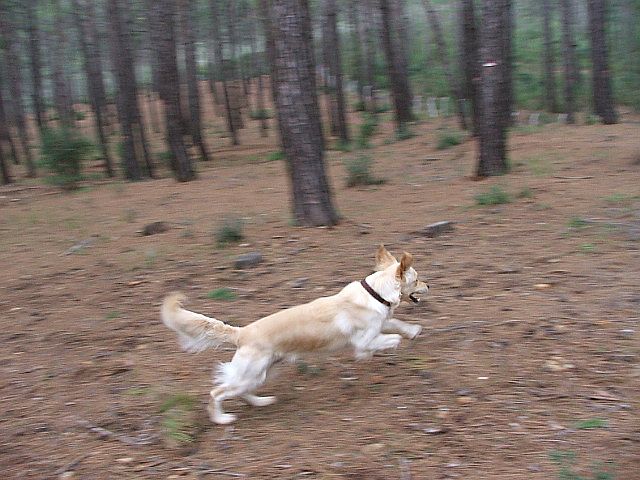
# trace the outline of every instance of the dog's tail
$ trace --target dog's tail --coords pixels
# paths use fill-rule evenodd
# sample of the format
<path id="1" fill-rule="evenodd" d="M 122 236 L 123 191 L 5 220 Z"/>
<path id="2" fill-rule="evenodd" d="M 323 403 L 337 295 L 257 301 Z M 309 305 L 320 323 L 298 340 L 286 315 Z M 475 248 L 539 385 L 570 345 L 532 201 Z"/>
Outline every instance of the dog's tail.
<path id="1" fill-rule="evenodd" d="M 190 352 L 199 352 L 209 348 L 215 348 L 225 343 L 237 345 L 239 332 L 242 328 L 228 325 L 221 321 L 181 308 L 186 298 L 182 293 L 172 293 L 164 299 L 161 309 L 161 317 L 164 324 L 169 328 L 177 333 L 182 348 Z"/>

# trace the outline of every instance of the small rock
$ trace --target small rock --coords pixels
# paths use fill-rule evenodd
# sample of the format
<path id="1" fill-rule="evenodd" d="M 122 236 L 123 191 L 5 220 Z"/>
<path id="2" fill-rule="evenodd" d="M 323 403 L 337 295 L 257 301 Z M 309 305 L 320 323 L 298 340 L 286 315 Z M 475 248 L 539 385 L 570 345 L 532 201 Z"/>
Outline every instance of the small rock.
<path id="1" fill-rule="evenodd" d="M 62 480 L 74 478 L 76 474 L 75 473 L 74 471 L 68 471 L 61 474 L 60 474 L 58 478 Z"/>
<path id="2" fill-rule="evenodd" d="M 435 435 L 447 433 L 448 429 L 444 427 L 430 427 L 423 429 L 424 433 L 431 435 Z"/>
<path id="3" fill-rule="evenodd" d="M 125 464 L 132 463 L 134 460 L 134 458 L 130 457 L 122 457 L 115 460 L 119 463 Z"/>
<path id="4" fill-rule="evenodd" d="M 440 235 L 444 233 L 450 232 L 454 230 L 454 223 L 450 221 L 441 221 L 428 225 L 416 233 L 418 233 L 429 238 L 432 238 Z"/>
<path id="5" fill-rule="evenodd" d="M 243 269 L 252 267 L 257 265 L 262 262 L 263 258 L 261 252 L 252 252 L 250 253 L 244 254 L 237 257 L 234 263 L 235 269 Z"/>
<path id="6" fill-rule="evenodd" d="M 620 336 L 623 338 L 630 338 L 634 336 L 635 330 L 630 328 L 626 329 L 621 329 L 619 332 Z"/>
<path id="7" fill-rule="evenodd" d="M 141 232 L 143 236 L 148 236 L 156 234 L 163 233 L 171 229 L 170 225 L 167 222 L 159 221 L 145 225 Z"/>
<path id="8" fill-rule="evenodd" d="M 299 289 L 304 288 L 304 287 L 308 282 L 309 278 L 307 277 L 301 277 L 291 282 L 291 287 L 295 289 Z"/>
<path id="9" fill-rule="evenodd" d="M 548 289 L 552 287 L 552 285 L 547 283 L 539 283 L 534 285 L 534 288 L 539 290 L 543 290 Z"/>
<path id="10" fill-rule="evenodd" d="M 367 455 L 374 455 L 378 454 L 384 450 L 385 448 L 385 444 L 383 443 L 373 443 L 363 446 L 361 449 L 362 453 L 366 454 Z"/>
<path id="11" fill-rule="evenodd" d="M 472 397 L 466 396 L 461 396 L 457 398 L 457 402 L 460 404 L 464 405 L 469 404 L 474 402 L 474 400 Z"/>

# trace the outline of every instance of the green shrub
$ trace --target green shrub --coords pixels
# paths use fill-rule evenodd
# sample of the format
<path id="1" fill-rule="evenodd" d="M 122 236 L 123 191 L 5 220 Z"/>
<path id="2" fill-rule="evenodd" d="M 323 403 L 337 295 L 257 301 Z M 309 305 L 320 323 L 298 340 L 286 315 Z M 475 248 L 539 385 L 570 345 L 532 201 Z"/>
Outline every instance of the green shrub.
<path id="1" fill-rule="evenodd" d="M 401 123 L 397 130 L 396 131 L 396 139 L 400 141 L 406 140 L 411 138 L 414 137 L 414 133 L 411 130 L 406 123 Z"/>
<path id="2" fill-rule="evenodd" d="M 458 132 L 448 131 L 439 133 L 436 149 L 441 150 L 445 149 L 461 144 L 462 142 L 462 134 Z"/>
<path id="3" fill-rule="evenodd" d="M 229 244 L 239 242 L 244 238 L 243 229 L 244 225 L 242 219 L 235 217 L 226 217 L 218 228 L 215 233 L 216 242 L 218 246 L 223 247 Z"/>
<path id="4" fill-rule="evenodd" d="M 262 109 L 260 110 L 254 110 L 250 112 L 250 118 L 253 120 L 271 119 L 273 116 L 269 109 Z"/>
<path id="5" fill-rule="evenodd" d="M 363 114 L 363 120 L 359 127 L 359 133 L 356 141 L 358 148 L 369 148 L 369 140 L 374 134 L 376 130 L 378 124 L 377 119 L 374 115 L 367 113 Z"/>
<path id="6" fill-rule="evenodd" d="M 222 287 L 217 289 L 212 290 L 207 293 L 207 298 L 212 300 L 231 301 L 235 300 L 236 296 L 234 292 L 230 289 L 226 287 Z"/>
<path id="7" fill-rule="evenodd" d="M 359 155 L 358 157 L 345 161 L 345 166 L 347 170 L 347 186 L 352 187 L 360 185 L 378 185 L 384 183 L 384 179 L 374 177 L 371 170 L 372 161 L 370 157 L 363 155 Z"/>
<path id="8" fill-rule="evenodd" d="M 495 205 L 509 203 L 510 201 L 509 195 L 499 186 L 494 186 L 487 192 L 480 193 L 475 196 L 476 203 L 479 205 Z"/>
<path id="9" fill-rule="evenodd" d="M 359 100 L 355 102 L 353 107 L 355 111 L 359 111 L 358 112 L 367 110 L 366 109 L 365 101 Z"/>
<path id="10" fill-rule="evenodd" d="M 270 161 L 275 161 L 284 160 L 286 157 L 284 152 L 282 151 L 274 151 L 276 152 L 272 152 L 267 155 L 267 161 L 272 162 Z"/>
<path id="11" fill-rule="evenodd" d="M 41 148 L 41 165 L 48 169 L 53 175 L 51 179 L 53 183 L 65 189 L 72 190 L 78 188 L 78 183 L 82 178 L 82 162 L 88 158 L 94 149 L 93 144 L 74 130 L 64 127 L 55 129 L 48 129 L 43 132 Z"/>

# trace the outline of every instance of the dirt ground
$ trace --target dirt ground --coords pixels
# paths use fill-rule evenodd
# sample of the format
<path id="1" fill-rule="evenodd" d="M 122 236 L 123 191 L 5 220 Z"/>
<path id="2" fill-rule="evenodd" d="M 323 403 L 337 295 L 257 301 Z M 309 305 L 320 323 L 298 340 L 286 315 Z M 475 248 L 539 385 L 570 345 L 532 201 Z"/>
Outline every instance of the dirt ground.
<path id="1" fill-rule="evenodd" d="M 82 478 L 91 479 L 220 478 L 471 479 L 640 478 L 640 288 L 640 122 L 627 112 L 619 125 L 518 127 L 508 141 L 513 172 L 503 177 L 474 182 L 475 144 L 472 140 L 446 150 L 434 149 L 446 121 L 423 121 L 411 127 L 416 136 L 403 142 L 393 142 L 390 113 L 367 151 L 384 185 L 346 189 L 344 160 L 359 154 L 329 150 L 327 159 L 335 200 L 344 222 L 336 228 L 295 228 L 290 220 L 287 175 L 282 161 L 267 161 L 267 153 L 275 151 L 273 131 L 267 139 L 260 138 L 254 120 L 241 134 L 242 147 L 231 148 L 223 135 L 223 122 L 209 114 L 206 126 L 214 162 L 198 165 L 199 180 L 179 185 L 169 177 L 137 183 L 94 179 L 77 193 L 62 193 L 53 187 L 26 181 L 0 189 L 0 431 L 0 470 L 5 478 Z M 277 404 L 259 410 L 231 400 L 226 407 L 239 415 L 239 422 L 227 427 L 210 424 L 205 413 L 213 366 L 231 357 L 228 348 L 195 355 L 181 352 L 175 337 L 159 322 L 159 302 L 167 292 L 180 289 L 189 295 L 189 308 L 240 326 L 285 307 L 333 293 L 371 272 L 375 247 L 382 242 L 394 253 L 413 252 L 418 269 L 432 288 L 422 304 L 400 306 L 396 317 L 424 326 L 423 334 L 395 350 L 358 363 L 346 352 L 326 358 L 312 357 L 293 365 L 281 365 L 263 392 L 280 396 Z M 218 248 L 214 233 L 229 214 L 243 218 L 245 238 L 240 244 Z M 510 204 L 479 206 L 475 196 L 497 185 L 510 195 Z M 432 239 L 416 233 L 426 225 L 441 220 L 456 222 L 454 230 Z M 263 263 L 245 270 L 233 269 L 236 255 L 256 251 L 262 252 Z M 150 236 L 139 235 L 145 224 L 168 221 L 169 231 Z"/>

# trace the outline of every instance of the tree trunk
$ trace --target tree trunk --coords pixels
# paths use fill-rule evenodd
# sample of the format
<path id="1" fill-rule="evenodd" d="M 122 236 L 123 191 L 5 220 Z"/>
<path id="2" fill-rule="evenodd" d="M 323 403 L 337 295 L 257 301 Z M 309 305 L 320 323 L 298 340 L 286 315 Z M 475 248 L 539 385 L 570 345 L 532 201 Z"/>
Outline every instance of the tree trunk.
<path id="1" fill-rule="evenodd" d="M 460 14 L 462 30 L 461 39 L 461 57 L 464 80 L 463 97 L 470 100 L 472 113 L 473 125 L 473 135 L 479 135 L 479 128 L 481 120 L 481 108 L 479 95 L 481 74 L 480 72 L 478 30 L 474 4 L 474 0 L 462 0 L 460 7 Z"/>
<path id="2" fill-rule="evenodd" d="M 268 121 L 265 108 L 264 87 L 263 77 L 262 73 L 263 69 L 263 55 L 258 55 L 257 43 L 258 19 L 255 10 L 251 15 L 251 52 L 253 75 L 257 77 L 256 102 L 256 109 L 260 119 L 260 132 L 262 137 L 268 137 Z"/>
<path id="3" fill-rule="evenodd" d="M 22 81 L 20 67 L 20 55 L 17 41 L 18 41 L 13 23 L 13 19 L 9 17 L 6 2 L 2 1 L 0 4 L 0 35 L 4 41 L 5 58 L 8 78 L 13 103 L 15 119 L 17 126 L 20 143 L 26 163 L 28 177 L 36 177 L 36 167 L 30 149 L 29 141 L 22 94 Z"/>
<path id="4" fill-rule="evenodd" d="M 13 140 L 10 133 L 9 124 L 6 113 L 4 99 L 3 101 L 2 94 L 3 87 L 2 83 L 2 79 L 0 76 L 0 143 L 5 142 L 9 144 L 11 150 L 11 154 L 14 164 L 19 164 L 19 158 L 14 141 Z"/>
<path id="5" fill-rule="evenodd" d="M 95 118 L 97 135 L 105 163 L 105 172 L 108 177 L 114 177 L 114 172 L 111 157 L 108 149 L 107 138 L 104 128 L 104 119 L 106 115 L 104 110 L 106 99 L 99 54 L 95 34 L 94 8 L 92 3 L 84 0 L 72 0 L 73 12 L 84 62 L 87 84 L 87 88 Z"/>
<path id="6" fill-rule="evenodd" d="M 226 70 L 223 55 L 223 47 L 222 38 L 220 34 L 219 23 L 220 19 L 219 0 L 210 0 L 210 8 L 212 19 L 212 34 L 214 45 L 217 68 L 221 81 L 223 89 L 223 100 L 225 108 L 227 128 L 234 146 L 239 144 L 236 127 L 234 124 L 231 109 L 231 107 L 227 85 L 228 72 Z"/>
<path id="7" fill-rule="evenodd" d="M 483 0 L 483 13 L 481 37 L 481 60 L 482 64 L 481 79 L 481 107 L 482 115 L 479 127 L 480 153 L 476 176 L 483 177 L 507 173 L 506 148 L 506 125 L 504 121 L 506 103 L 501 98 L 505 93 L 505 77 L 504 73 L 507 53 L 504 43 L 505 38 L 504 33 L 508 19 L 505 10 L 509 8 L 510 0 Z"/>
<path id="8" fill-rule="evenodd" d="M 338 30 L 337 29 L 337 7 L 336 0 L 324 0 L 324 4 L 325 28 L 324 29 L 325 65 L 328 69 L 329 91 L 328 91 L 334 111 L 332 112 L 336 130 L 335 134 L 339 136 L 340 140 L 347 144 L 349 140 L 348 129 L 346 117 L 346 110 L 344 94 Z"/>
<path id="9" fill-rule="evenodd" d="M 159 31 L 158 35 L 160 51 L 160 78 L 164 91 L 163 97 L 165 104 L 166 136 L 171 153 L 175 176 L 178 181 L 189 181 L 195 178 L 195 172 L 183 141 L 183 128 L 180 104 L 180 89 L 176 55 L 176 37 L 175 32 L 176 4 L 174 0 L 156 0 L 157 15 Z"/>
<path id="10" fill-rule="evenodd" d="M 192 139 L 199 149 L 203 160 L 208 162 L 210 158 L 202 134 L 201 120 L 200 99 L 198 87 L 196 57 L 194 33 L 194 22 L 192 17 L 194 13 L 194 5 L 193 0 L 182 0 L 181 8 L 182 10 L 182 34 L 184 46 L 185 66 L 188 94 L 190 118 L 189 126 Z"/>
<path id="11" fill-rule="evenodd" d="M 0 115 L 0 172 L 2 176 L 2 180 L 3 184 L 7 184 L 12 183 L 12 179 L 10 173 L 9 166 L 4 153 L 5 131 L 8 139 L 8 128 L 5 122 L 5 118 L 4 114 L 2 89 L 0 84 L 0 108 L 2 115 Z"/>
<path id="12" fill-rule="evenodd" d="M 430 26 L 436 43 L 439 60 L 443 67 L 444 72 L 456 105 L 460 126 L 464 130 L 468 129 L 464 110 L 464 103 L 461 97 L 457 79 L 454 78 L 448 58 L 446 46 L 439 17 L 430 0 L 423 0 L 423 5 L 425 9 Z"/>
<path id="13" fill-rule="evenodd" d="M 515 102 L 514 97 L 513 80 L 513 68 L 514 70 L 513 58 L 512 33 L 514 29 L 514 18 L 512 4 L 513 0 L 506 0 L 504 4 L 502 13 L 504 17 L 502 30 L 503 50 L 503 56 L 504 60 L 501 65 L 503 80 L 503 92 L 500 96 L 504 105 L 501 108 L 502 116 L 502 120 L 506 128 L 512 126 L 512 116 L 513 106 Z"/>
<path id="14" fill-rule="evenodd" d="M 154 11 L 154 6 L 155 0 L 145 0 L 145 7 L 147 11 L 146 20 L 146 29 L 147 53 L 149 57 L 149 61 L 152 81 L 151 86 L 147 91 L 147 99 L 149 110 L 149 119 L 151 127 L 156 134 L 162 130 L 162 122 L 161 115 L 159 111 L 158 100 L 162 89 L 159 70 L 159 55 L 157 45 L 158 41 L 157 36 L 158 29 Z"/>
<path id="15" fill-rule="evenodd" d="M 402 129 L 406 123 L 413 120 L 412 107 L 412 95 L 408 77 L 406 55 L 404 51 L 404 45 L 400 46 L 403 35 L 402 29 L 398 28 L 402 22 L 401 13 L 402 3 L 396 6 L 389 4 L 399 0 L 380 0 L 380 7 L 382 15 L 382 35 L 391 89 L 395 107 L 395 118 L 397 129 Z"/>
<path id="16" fill-rule="evenodd" d="M 576 55 L 576 43 L 574 37 L 574 26 L 575 24 L 572 0 L 560 0 L 562 16 L 562 43 L 564 71 L 564 110 L 567 115 L 567 123 L 571 124 L 575 123 L 575 89 L 578 78 Z"/>
<path id="17" fill-rule="evenodd" d="M 338 216 L 333 206 L 330 188 L 325 171 L 323 138 L 316 89 L 314 57 L 312 42 L 312 30 L 307 0 L 270 0 L 270 24 L 272 28 L 274 70 L 276 81 L 276 101 L 278 117 L 291 185 L 294 218 L 298 224 L 310 226 L 333 225 L 338 222 Z"/>
<path id="18" fill-rule="evenodd" d="M 606 15 L 605 4 L 605 0 L 588 0 L 589 23 L 591 46 L 592 70 L 593 98 L 594 113 L 600 117 L 604 124 L 613 124 L 617 123 L 617 115 L 615 110 L 611 84 L 605 28 Z"/>
<path id="19" fill-rule="evenodd" d="M 32 103 L 37 125 L 40 133 L 44 130 L 46 122 L 45 117 L 45 109 L 42 92 L 42 65 L 40 47 L 40 40 L 39 31 L 37 25 L 38 21 L 36 8 L 38 0 L 25 0 L 29 54 L 32 84 Z"/>
<path id="20" fill-rule="evenodd" d="M 355 73 L 354 77 L 357 83 L 358 97 L 360 105 L 364 107 L 365 103 L 364 93 L 363 86 L 364 88 L 363 55 L 363 43 L 360 35 L 361 29 L 361 22 L 359 16 L 358 2 L 348 2 L 347 9 L 350 27 L 352 31 L 351 40 L 353 46 L 354 54 L 353 60 Z"/>
<path id="21" fill-rule="evenodd" d="M 379 0 L 363 0 L 360 4 L 360 12 L 363 19 L 359 33 L 362 40 L 363 52 L 365 60 L 364 65 L 364 71 L 366 84 L 369 88 L 371 97 L 367 109 L 374 114 L 377 110 L 375 94 L 376 83 L 375 80 L 375 70 L 376 48 L 374 38 L 374 22 L 375 14 L 378 10 L 373 3 Z"/>
<path id="22" fill-rule="evenodd" d="M 67 49 L 67 43 L 66 28 L 63 9 L 62 11 L 59 0 L 52 0 L 52 4 L 55 14 L 53 37 L 53 44 L 50 51 L 53 77 L 53 85 L 54 101 L 60 124 L 65 127 L 72 127 L 75 121 L 75 117 L 72 103 L 71 92 L 65 71 L 65 65 L 68 64 L 65 53 Z"/>
<path id="23" fill-rule="evenodd" d="M 130 31 L 126 22 L 127 15 L 126 6 L 121 0 L 108 0 L 107 11 L 111 29 L 111 54 L 118 91 L 117 96 L 118 115 L 123 137 L 123 161 L 126 178 L 139 181 L 142 177 L 141 160 L 145 161 L 146 168 L 149 176 L 153 177 L 153 166 L 149 157 L 144 134 L 144 130 L 138 105 L 137 90 L 134 68 L 134 62 L 131 47 Z"/>
<path id="24" fill-rule="evenodd" d="M 544 103 L 547 110 L 554 113 L 558 112 L 557 96 L 556 91 L 555 68 L 555 60 L 553 34 L 551 26 L 551 20 L 553 12 L 553 8 L 551 0 L 542 0 L 541 8 L 542 10 L 544 48 Z"/>

